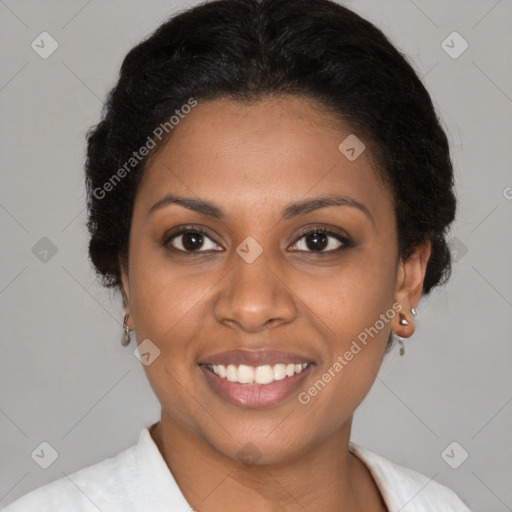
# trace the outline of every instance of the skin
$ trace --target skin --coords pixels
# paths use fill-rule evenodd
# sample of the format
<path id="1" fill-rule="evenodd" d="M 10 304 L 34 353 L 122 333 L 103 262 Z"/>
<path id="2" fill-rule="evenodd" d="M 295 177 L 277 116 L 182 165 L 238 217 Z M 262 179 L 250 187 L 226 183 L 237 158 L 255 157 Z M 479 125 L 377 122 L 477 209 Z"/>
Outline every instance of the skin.
<path id="1" fill-rule="evenodd" d="M 161 419 L 150 432 L 189 504 L 199 512 L 260 511 L 386 511 L 383 499 L 367 467 L 348 450 L 353 412 L 370 390 L 383 359 L 390 329 L 404 339 L 414 333 L 414 319 L 409 310 L 419 302 L 431 244 L 422 244 L 406 262 L 399 260 L 394 210 L 390 192 L 377 174 L 367 142 L 365 152 L 351 162 L 337 148 L 352 131 L 321 111 L 312 100 L 292 96 L 264 99 L 251 104 L 222 99 L 200 103 L 175 128 L 170 138 L 149 161 L 134 203 L 128 265 L 122 267 L 122 282 L 130 328 L 135 330 L 138 343 L 148 338 L 160 349 L 160 356 L 144 369 L 162 408 Z M 296 393 L 278 405 L 252 410 L 227 403 L 210 388 L 198 364 L 209 355 L 236 348 L 273 348 L 298 354 L 315 363 L 299 391 L 307 390 L 350 346 L 352 341 L 398 301 L 410 325 L 400 325 L 397 313 L 307 406 L 298 402 Z M 287 219 L 281 219 L 282 210 L 291 202 L 334 194 L 345 195 L 365 205 L 371 217 L 352 206 L 329 206 Z M 222 221 L 173 203 L 148 215 L 149 208 L 168 193 L 213 202 L 226 213 Z M 330 235 L 322 256 L 310 248 L 300 229 L 318 227 L 339 229 L 355 244 L 328 254 L 342 244 Z M 193 224 L 208 231 L 199 251 L 180 252 L 185 236 L 178 236 L 165 246 L 164 239 L 171 228 Z M 256 260 L 248 264 L 235 250 L 250 235 L 264 250 Z M 260 457 L 252 464 L 242 463 L 238 454 L 250 441 Z"/>

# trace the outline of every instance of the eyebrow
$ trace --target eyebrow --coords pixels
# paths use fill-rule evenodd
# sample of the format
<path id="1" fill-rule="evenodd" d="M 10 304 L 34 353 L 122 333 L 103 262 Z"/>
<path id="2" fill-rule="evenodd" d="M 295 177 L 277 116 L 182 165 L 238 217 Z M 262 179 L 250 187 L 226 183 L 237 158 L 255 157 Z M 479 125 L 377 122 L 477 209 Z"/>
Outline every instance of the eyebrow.
<path id="1" fill-rule="evenodd" d="M 333 195 L 309 199 L 290 203 L 284 209 L 282 213 L 282 219 L 287 220 L 310 212 L 321 208 L 333 206 L 347 206 L 359 209 L 374 223 L 374 220 L 368 208 L 363 204 L 347 196 Z M 177 204 L 190 210 L 221 220 L 226 218 L 225 212 L 213 203 L 205 200 L 181 197 L 171 194 L 167 194 L 153 205 L 148 212 L 148 216 L 152 213 L 165 207 L 172 204 Z"/>

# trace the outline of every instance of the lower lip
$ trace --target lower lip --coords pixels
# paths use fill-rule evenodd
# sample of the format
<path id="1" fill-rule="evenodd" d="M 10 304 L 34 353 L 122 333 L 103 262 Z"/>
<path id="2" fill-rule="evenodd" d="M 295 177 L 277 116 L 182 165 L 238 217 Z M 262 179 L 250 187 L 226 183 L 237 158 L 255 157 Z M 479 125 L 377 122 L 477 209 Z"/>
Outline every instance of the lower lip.
<path id="1" fill-rule="evenodd" d="M 217 375 L 204 365 L 200 365 L 201 370 L 205 376 L 208 383 L 213 390 L 224 399 L 232 404 L 243 407 L 250 408 L 262 408 L 278 404 L 286 399 L 298 389 L 302 382 L 309 372 L 311 368 L 311 364 L 298 374 L 264 385 L 256 384 L 243 384 L 230 381 Z"/>

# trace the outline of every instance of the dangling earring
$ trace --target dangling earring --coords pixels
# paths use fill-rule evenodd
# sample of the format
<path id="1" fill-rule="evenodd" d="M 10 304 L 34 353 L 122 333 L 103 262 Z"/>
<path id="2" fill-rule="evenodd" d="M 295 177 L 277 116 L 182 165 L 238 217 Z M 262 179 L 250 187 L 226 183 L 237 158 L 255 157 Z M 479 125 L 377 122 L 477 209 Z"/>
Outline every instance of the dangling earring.
<path id="1" fill-rule="evenodd" d="M 409 323 L 404 314 L 400 312 L 399 315 L 399 324 L 404 326 L 409 325 Z"/>
<path id="2" fill-rule="evenodd" d="M 405 326 L 409 325 L 409 322 L 406 317 L 402 312 L 399 312 L 399 324 Z M 400 356 L 403 356 L 405 352 L 403 340 L 401 337 L 396 335 L 398 343 L 399 343 L 400 347 L 399 352 Z M 411 309 L 411 313 L 415 318 L 417 315 L 417 311 L 413 306 Z"/>
<path id="3" fill-rule="evenodd" d="M 399 342 L 400 346 L 399 352 L 400 356 L 403 356 L 405 352 L 403 341 L 401 337 L 397 336 L 398 344 Z"/>
<path id="4" fill-rule="evenodd" d="M 123 323 L 124 331 L 121 341 L 122 346 L 127 346 L 130 342 L 131 340 L 129 332 L 131 331 L 128 325 L 126 323 L 129 317 L 129 313 L 126 313 L 124 317 Z"/>

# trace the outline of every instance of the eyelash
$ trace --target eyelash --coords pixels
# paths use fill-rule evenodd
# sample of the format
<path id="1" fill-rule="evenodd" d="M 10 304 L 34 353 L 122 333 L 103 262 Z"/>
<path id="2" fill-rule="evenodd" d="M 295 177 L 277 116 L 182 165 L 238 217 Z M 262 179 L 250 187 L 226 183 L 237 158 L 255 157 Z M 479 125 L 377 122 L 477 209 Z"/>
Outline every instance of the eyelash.
<path id="1" fill-rule="evenodd" d="M 351 240 L 347 237 L 336 231 L 326 228 L 317 228 L 319 227 L 303 230 L 295 240 L 292 245 L 296 245 L 301 239 L 310 234 L 317 233 L 321 233 L 333 237 L 342 244 L 337 249 L 325 251 L 326 250 L 317 251 L 307 250 L 309 251 L 300 250 L 296 250 L 292 252 L 313 254 L 314 255 L 331 255 L 353 246 Z M 186 226 L 165 236 L 164 237 L 163 245 L 173 251 L 178 253 L 191 254 L 196 254 L 208 252 L 209 251 L 185 251 L 171 246 L 170 243 L 173 239 L 187 233 L 198 233 L 208 238 L 218 245 L 208 232 L 198 227 L 190 225 L 192 226 Z M 221 252 L 216 250 L 215 250 L 215 252 Z"/>

